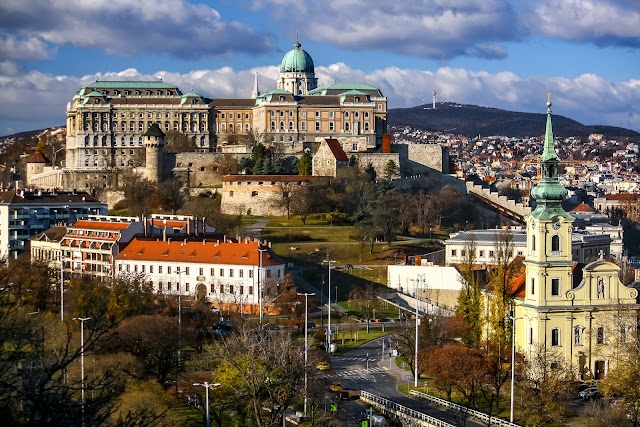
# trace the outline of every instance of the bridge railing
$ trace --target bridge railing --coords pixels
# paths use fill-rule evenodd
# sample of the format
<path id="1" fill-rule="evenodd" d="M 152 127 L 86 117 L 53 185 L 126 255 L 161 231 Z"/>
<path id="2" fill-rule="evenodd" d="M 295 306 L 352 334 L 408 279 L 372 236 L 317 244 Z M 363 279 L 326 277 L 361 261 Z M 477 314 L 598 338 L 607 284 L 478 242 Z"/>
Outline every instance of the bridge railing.
<path id="1" fill-rule="evenodd" d="M 363 390 L 360 395 L 360 398 L 365 402 L 377 408 L 385 415 L 392 415 L 402 420 L 410 421 L 412 426 L 416 424 L 429 427 L 455 427 L 454 425 L 420 412 L 413 409 Z"/>
<path id="2" fill-rule="evenodd" d="M 489 416 L 488 414 L 465 407 L 449 401 L 421 392 L 414 390 L 410 390 L 410 395 L 422 398 L 430 402 L 456 411 L 461 412 L 487 423 L 487 425 L 493 425 L 501 427 L 521 427 L 518 425 L 494 416 Z"/>

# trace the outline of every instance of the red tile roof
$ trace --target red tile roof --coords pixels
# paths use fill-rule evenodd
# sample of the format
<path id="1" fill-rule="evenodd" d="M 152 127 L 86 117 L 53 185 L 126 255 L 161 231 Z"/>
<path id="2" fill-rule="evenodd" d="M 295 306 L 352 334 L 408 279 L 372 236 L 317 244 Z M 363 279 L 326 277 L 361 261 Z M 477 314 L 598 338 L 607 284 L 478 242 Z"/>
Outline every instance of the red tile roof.
<path id="1" fill-rule="evenodd" d="M 596 209 L 584 203 L 580 204 L 570 211 L 573 212 L 585 212 L 592 213 L 596 212 Z"/>
<path id="2" fill-rule="evenodd" d="M 39 151 L 35 151 L 33 155 L 28 159 L 26 163 L 50 163 L 50 162 L 43 153 Z"/>
<path id="3" fill-rule="evenodd" d="M 616 194 L 605 194 L 605 199 L 608 200 L 631 201 L 633 201 L 640 199 L 640 195 L 636 194 L 620 193 Z"/>
<path id="4" fill-rule="evenodd" d="M 89 220 L 78 220 L 74 225 L 69 227 L 70 230 L 77 229 L 101 230 L 116 231 L 125 229 L 129 227 L 132 223 L 122 222 L 93 221 Z"/>
<path id="5" fill-rule="evenodd" d="M 247 265 L 258 266 L 261 262 L 263 266 L 271 266 L 285 264 L 280 258 L 269 249 L 262 253 L 262 260 L 259 259 L 258 242 L 253 241 L 241 243 L 209 241 L 200 242 L 177 240 L 160 241 L 154 240 L 142 240 L 135 237 L 120 253 L 117 257 L 118 260 L 155 261 L 236 265 Z"/>
<path id="6" fill-rule="evenodd" d="M 349 159 L 343 149 L 340 143 L 337 139 L 331 138 L 324 139 L 325 140 L 331 151 L 333 155 L 337 161 L 348 161 Z"/>

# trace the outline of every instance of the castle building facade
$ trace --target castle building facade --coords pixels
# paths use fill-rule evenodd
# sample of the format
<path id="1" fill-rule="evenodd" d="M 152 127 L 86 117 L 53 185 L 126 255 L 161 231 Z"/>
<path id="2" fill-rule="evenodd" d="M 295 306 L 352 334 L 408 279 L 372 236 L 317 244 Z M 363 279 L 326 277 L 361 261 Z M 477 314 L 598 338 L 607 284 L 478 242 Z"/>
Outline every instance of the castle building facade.
<path id="1" fill-rule="evenodd" d="M 59 171 L 61 185 L 66 188 L 105 188 L 115 185 L 113 180 L 120 170 L 137 170 L 147 176 L 160 180 L 170 177 L 175 157 L 169 158 L 159 144 L 150 142 L 147 133 L 153 124 L 157 125 L 151 136 L 173 132 L 186 136 L 199 153 L 217 152 L 222 145 L 236 144 L 244 137 L 268 144 L 282 144 L 291 153 L 301 153 L 312 144 L 327 138 L 347 138 L 353 151 L 368 151 L 380 145 L 387 128 L 387 99 L 380 90 L 366 83 L 335 83 L 318 87 L 312 57 L 297 43 L 283 58 L 275 89 L 262 95 L 258 89 L 257 73 L 253 97 L 228 99 L 204 97 L 192 91 L 183 95 L 178 87 L 162 81 L 96 81 L 79 89 L 67 106 L 66 166 Z M 37 174 L 31 181 L 32 185 L 40 186 Z M 52 177 L 47 177 L 47 183 L 52 182 Z"/>

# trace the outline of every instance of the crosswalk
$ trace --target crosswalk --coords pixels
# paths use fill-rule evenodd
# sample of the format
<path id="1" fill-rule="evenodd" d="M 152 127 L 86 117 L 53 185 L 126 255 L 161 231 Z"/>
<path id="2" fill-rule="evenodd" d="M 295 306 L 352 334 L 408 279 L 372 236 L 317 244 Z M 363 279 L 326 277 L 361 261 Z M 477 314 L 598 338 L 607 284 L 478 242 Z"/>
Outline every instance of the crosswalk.
<path id="1" fill-rule="evenodd" d="M 386 372 L 388 371 L 383 367 L 370 367 L 370 369 L 363 368 L 361 369 L 357 369 L 345 370 L 336 372 L 336 376 L 341 379 L 357 381 L 357 380 L 361 380 L 372 381 L 372 375 L 377 373 Z"/>
<path id="2" fill-rule="evenodd" d="M 340 361 L 349 361 L 364 362 L 368 361 L 366 357 L 354 357 L 342 356 L 338 356 L 333 358 L 333 360 Z M 379 359 L 375 358 L 368 358 L 369 362 L 375 362 Z"/>

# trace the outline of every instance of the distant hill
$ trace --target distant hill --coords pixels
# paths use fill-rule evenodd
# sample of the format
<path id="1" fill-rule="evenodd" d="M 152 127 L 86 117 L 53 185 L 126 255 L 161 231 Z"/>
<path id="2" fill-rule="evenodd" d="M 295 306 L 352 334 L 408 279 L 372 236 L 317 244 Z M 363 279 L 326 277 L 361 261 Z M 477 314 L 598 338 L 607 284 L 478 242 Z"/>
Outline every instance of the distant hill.
<path id="1" fill-rule="evenodd" d="M 431 131 L 451 132 L 471 137 L 479 135 L 486 136 L 497 135 L 521 137 L 542 135 L 545 131 L 546 114 L 517 112 L 509 111 L 493 108 L 452 103 L 438 103 L 435 110 L 431 109 L 431 104 L 423 105 L 410 108 L 400 108 L 390 109 L 388 113 L 388 121 L 390 126 L 409 126 L 413 128 Z M 610 126 L 587 126 L 566 117 L 553 114 L 553 125 L 554 135 L 563 137 L 572 136 L 586 137 L 592 133 L 603 134 L 609 137 L 640 137 L 639 133 L 628 129 Z"/>

